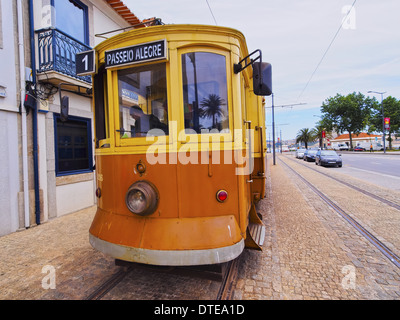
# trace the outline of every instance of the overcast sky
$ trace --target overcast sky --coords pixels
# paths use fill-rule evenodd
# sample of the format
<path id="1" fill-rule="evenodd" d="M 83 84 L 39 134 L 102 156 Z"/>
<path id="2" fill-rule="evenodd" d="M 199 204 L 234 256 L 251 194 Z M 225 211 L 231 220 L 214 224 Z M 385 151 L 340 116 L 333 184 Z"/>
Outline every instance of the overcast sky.
<path id="1" fill-rule="evenodd" d="M 279 1 L 265 0 L 207 0 L 173 0 L 122 0 L 140 20 L 155 16 L 167 24 L 205 24 L 231 27 L 239 30 L 245 35 L 249 50 L 261 49 L 263 53 L 263 60 L 272 64 L 275 111 L 275 121 L 277 133 L 281 131 L 283 140 L 294 138 L 301 128 L 313 128 L 319 119 L 322 102 L 329 97 L 334 96 L 338 93 L 346 95 L 355 91 L 375 97 L 380 101 L 380 95 L 367 94 L 368 90 L 387 92 L 384 97 L 391 95 L 400 100 L 400 0 L 357 0 L 341 29 L 341 24 L 354 0 L 283 0 Z M 267 135 L 272 137 L 271 124 L 271 108 L 267 108 Z M 340 27 L 340 30 L 321 63 L 321 59 Z M 289 107 L 277 107 L 283 105 L 306 103 Z M 267 106 L 271 107 L 271 97 L 267 97 Z"/>

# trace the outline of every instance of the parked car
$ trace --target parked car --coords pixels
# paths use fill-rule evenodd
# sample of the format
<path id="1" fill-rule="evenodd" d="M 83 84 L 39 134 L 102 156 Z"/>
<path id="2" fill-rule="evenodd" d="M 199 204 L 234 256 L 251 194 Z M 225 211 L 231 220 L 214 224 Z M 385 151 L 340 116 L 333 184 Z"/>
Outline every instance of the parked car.
<path id="1" fill-rule="evenodd" d="M 309 149 L 305 151 L 303 159 L 304 161 L 311 162 L 315 161 L 315 156 L 318 150 L 316 149 Z"/>
<path id="2" fill-rule="evenodd" d="M 299 159 L 303 159 L 304 155 L 304 153 L 306 150 L 307 149 L 299 148 L 301 149 L 297 149 L 295 155 L 295 157 Z"/>
<path id="3" fill-rule="evenodd" d="M 366 151 L 366 149 L 360 146 L 355 146 L 357 147 L 354 147 L 353 151 Z"/>
<path id="4" fill-rule="evenodd" d="M 346 151 L 350 149 L 349 148 L 347 144 L 338 144 L 335 148 L 334 146 L 334 150 Z"/>
<path id="5" fill-rule="evenodd" d="M 327 166 L 335 166 L 342 167 L 342 160 L 341 155 L 336 154 L 336 151 L 330 150 L 318 150 L 315 157 L 315 163 L 316 165 Z"/>

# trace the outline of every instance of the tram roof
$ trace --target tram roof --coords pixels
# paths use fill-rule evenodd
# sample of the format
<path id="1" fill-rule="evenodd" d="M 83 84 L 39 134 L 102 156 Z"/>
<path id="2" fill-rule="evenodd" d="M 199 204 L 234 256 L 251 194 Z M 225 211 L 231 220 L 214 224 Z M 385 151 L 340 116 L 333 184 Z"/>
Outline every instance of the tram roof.
<path id="1" fill-rule="evenodd" d="M 235 29 L 227 27 L 206 25 L 182 24 L 166 24 L 134 29 L 120 33 L 103 41 L 94 48 L 98 51 L 108 50 L 111 47 L 121 47 L 120 43 L 128 41 L 133 37 L 142 39 L 148 37 L 156 37 L 160 38 L 164 35 L 172 34 L 175 35 L 174 40 L 179 41 L 179 35 L 182 34 L 182 40 L 189 34 L 198 35 L 196 34 L 209 35 L 211 43 L 213 37 L 222 36 L 232 37 L 239 41 L 240 47 L 246 52 L 248 51 L 245 39 L 243 33 Z"/>

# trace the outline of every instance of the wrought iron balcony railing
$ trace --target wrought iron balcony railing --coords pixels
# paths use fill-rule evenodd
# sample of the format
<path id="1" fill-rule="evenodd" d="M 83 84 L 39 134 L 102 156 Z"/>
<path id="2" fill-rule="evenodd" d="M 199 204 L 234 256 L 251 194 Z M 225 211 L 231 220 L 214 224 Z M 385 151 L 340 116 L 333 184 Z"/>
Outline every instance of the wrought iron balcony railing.
<path id="1" fill-rule="evenodd" d="M 91 83 L 91 76 L 77 76 L 75 69 L 75 53 L 91 50 L 90 47 L 72 38 L 58 29 L 52 28 L 49 29 L 44 29 L 36 31 L 38 34 L 38 49 L 39 65 L 38 72 L 56 71 L 68 76 L 90 83 Z"/>

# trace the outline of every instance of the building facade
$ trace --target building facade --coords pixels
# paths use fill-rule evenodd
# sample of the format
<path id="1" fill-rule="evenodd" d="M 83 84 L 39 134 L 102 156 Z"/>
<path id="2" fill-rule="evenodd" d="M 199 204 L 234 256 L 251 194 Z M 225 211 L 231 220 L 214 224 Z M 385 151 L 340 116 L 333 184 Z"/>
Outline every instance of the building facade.
<path id="1" fill-rule="evenodd" d="M 114 30 L 129 27 L 141 22 L 120 0 L 0 0 L 0 71 L 0 131 L 3 142 L 0 149 L 0 198 L 2 205 L 0 212 L 0 236 L 91 206 L 95 204 L 95 185 L 92 99 L 90 76 L 78 77 L 75 72 L 75 53 L 89 50 L 104 39 L 95 35 Z M 69 98 L 69 116 L 65 122 L 61 110 L 60 97 L 67 94 Z"/>
<path id="2" fill-rule="evenodd" d="M 336 137 L 335 139 L 331 140 L 333 150 L 334 149 L 339 149 L 339 145 L 346 145 L 351 149 L 357 146 L 359 146 L 365 149 L 370 149 L 371 144 L 375 150 L 380 150 L 382 147 L 382 135 L 378 135 L 366 133 L 362 132 L 358 134 L 352 134 L 352 146 L 350 147 L 350 139 L 349 134 L 342 134 Z"/>

